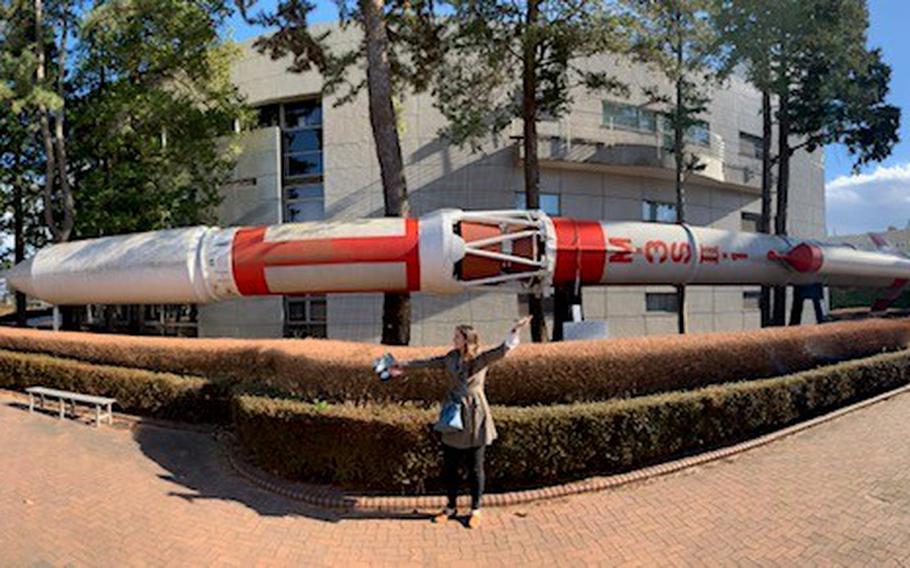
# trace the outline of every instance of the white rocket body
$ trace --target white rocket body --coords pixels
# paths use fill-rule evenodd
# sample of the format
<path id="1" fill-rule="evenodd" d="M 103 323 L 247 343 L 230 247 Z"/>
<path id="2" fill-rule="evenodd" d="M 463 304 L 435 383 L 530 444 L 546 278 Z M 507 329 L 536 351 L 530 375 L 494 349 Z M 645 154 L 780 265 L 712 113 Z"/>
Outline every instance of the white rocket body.
<path id="1" fill-rule="evenodd" d="M 49 246 L 5 274 L 14 289 L 55 304 L 209 303 L 234 297 L 283 294 L 401 291 L 452 294 L 476 288 L 509 290 L 566 286 L 675 284 L 706 285 L 818 285 L 894 288 L 910 280 L 910 259 L 888 253 L 859 251 L 850 247 L 783 237 L 670 224 L 587 221 L 550 217 L 538 211 L 503 211 L 469 212 L 443 209 L 419 219 L 378 218 L 351 222 L 322 222 L 234 228 L 198 227 L 92 239 Z"/>

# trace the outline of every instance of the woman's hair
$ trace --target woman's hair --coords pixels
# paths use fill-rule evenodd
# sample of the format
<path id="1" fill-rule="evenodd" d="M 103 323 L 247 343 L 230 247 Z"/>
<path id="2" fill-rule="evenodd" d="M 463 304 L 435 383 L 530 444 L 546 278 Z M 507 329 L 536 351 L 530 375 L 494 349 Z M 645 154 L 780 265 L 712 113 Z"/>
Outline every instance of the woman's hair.
<path id="1" fill-rule="evenodd" d="M 465 351 L 463 354 L 464 359 L 469 360 L 473 359 L 478 354 L 480 346 L 479 334 L 472 325 L 463 324 L 457 326 L 456 330 L 463 338 L 465 342 Z"/>

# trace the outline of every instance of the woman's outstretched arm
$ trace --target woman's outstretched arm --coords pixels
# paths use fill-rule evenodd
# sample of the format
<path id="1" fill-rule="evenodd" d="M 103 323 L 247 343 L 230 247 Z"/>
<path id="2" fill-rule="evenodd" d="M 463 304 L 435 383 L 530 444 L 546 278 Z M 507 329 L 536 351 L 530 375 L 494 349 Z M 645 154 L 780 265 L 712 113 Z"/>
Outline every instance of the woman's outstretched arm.
<path id="1" fill-rule="evenodd" d="M 510 330 L 505 340 L 498 346 L 478 354 L 474 361 L 474 368 L 478 370 L 490 365 L 503 358 L 513 349 L 519 344 L 520 340 L 519 334 L 521 329 L 527 325 L 531 319 L 530 315 L 518 321 Z"/>
<path id="2" fill-rule="evenodd" d="M 406 369 L 422 368 L 435 369 L 441 369 L 445 368 L 447 358 L 449 357 L 449 353 L 435 357 L 405 361 L 396 361 L 389 370 L 392 376 L 399 376 L 403 374 Z"/>

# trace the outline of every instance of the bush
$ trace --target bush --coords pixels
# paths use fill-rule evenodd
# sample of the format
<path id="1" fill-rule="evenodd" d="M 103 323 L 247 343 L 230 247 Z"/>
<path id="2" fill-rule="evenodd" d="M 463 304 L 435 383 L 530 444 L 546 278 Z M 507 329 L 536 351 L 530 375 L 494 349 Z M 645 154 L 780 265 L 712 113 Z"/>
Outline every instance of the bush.
<path id="1" fill-rule="evenodd" d="M 230 417 L 229 390 L 226 384 L 218 384 L 203 378 L 86 363 L 44 355 L 0 351 L 0 387 L 18 390 L 31 386 L 42 386 L 116 398 L 118 408 L 134 414 L 193 422 L 226 422 Z"/>
<path id="2" fill-rule="evenodd" d="M 717 333 L 589 341 L 520 346 L 511 356 L 491 368 L 487 381 L 487 394 L 493 404 L 524 405 L 596 401 L 690 388 L 729 381 L 762 378 L 805 370 L 821 365 L 902 348 L 910 341 L 910 322 L 903 320 L 869 320 L 865 321 L 728 333 Z M 400 359 L 438 355 L 444 348 L 387 348 L 383 346 L 324 340 L 259 340 L 160 338 L 74 333 L 55 333 L 8 328 L 0 330 L 0 349 L 45 353 L 96 363 L 202 376 L 217 381 L 225 379 L 278 388 L 296 397 L 311 400 L 319 399 L 335 403 L 406 401 L 427 405 L 442 397 L 445 386 L 439 372 L 417 370 L 389 384 L 378 382 L 370 369 L 370 362 L 388 349 Z"/>
<path id="3" fill-rule="evenodd" d="M 489 450 L 488 480 L 497 488 L 539 485 L 628 470 L 697 451 L 740 441 L 907 383 L 910 378 L 910 351 L 901 351 L 777 378 L 717 385 L 701 389 L 613 401 L 519 408 L 499 406 L 493 409 L 501 437 Z M 355 489 L 418 492 L 438 486 L 441 452 L 430 425 L 436 413 L 409 405 L 322 406 L 243 393 L 234 400 L 234 419 L 239 441 L 256 463 L 278 475 Z"/>

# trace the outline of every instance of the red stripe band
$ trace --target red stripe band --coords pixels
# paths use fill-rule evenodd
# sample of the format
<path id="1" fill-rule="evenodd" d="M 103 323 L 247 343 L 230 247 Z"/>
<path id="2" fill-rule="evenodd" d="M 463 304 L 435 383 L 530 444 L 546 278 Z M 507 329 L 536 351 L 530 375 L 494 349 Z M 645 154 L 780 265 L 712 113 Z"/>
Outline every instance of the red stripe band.
<path id="1" fill-rule="evenodd" d="M 267 267 L 325 265 L 356 263 L 405 263 L 407 287 L 404 291 L 418 291 L 420 287 L 419 252 L 418 242 L 419 232 L 418 219 L 405 219 L 405 235 L 393 237 L 356 237 L 305 239 L 270 242 L 264 241 L 267 227 L 240 228 L 235 233 L 232 251 L 233 273 L 239 292 L 243 295 L 266 295 L 270 293 L 264 272 Z"/>
<path id="2" fill-rule="evenodd" d="M 606 257 L 606 249 L 603 230 L 600 222 L 579 220 L 564 218 L 552 218 L 556 234 L 557 252 L 554 276 L 554 284 L 574 284 L 577 277 L 581 284 L 593 284 L 600 283 L 603 277 L 604 268 Z"/>

